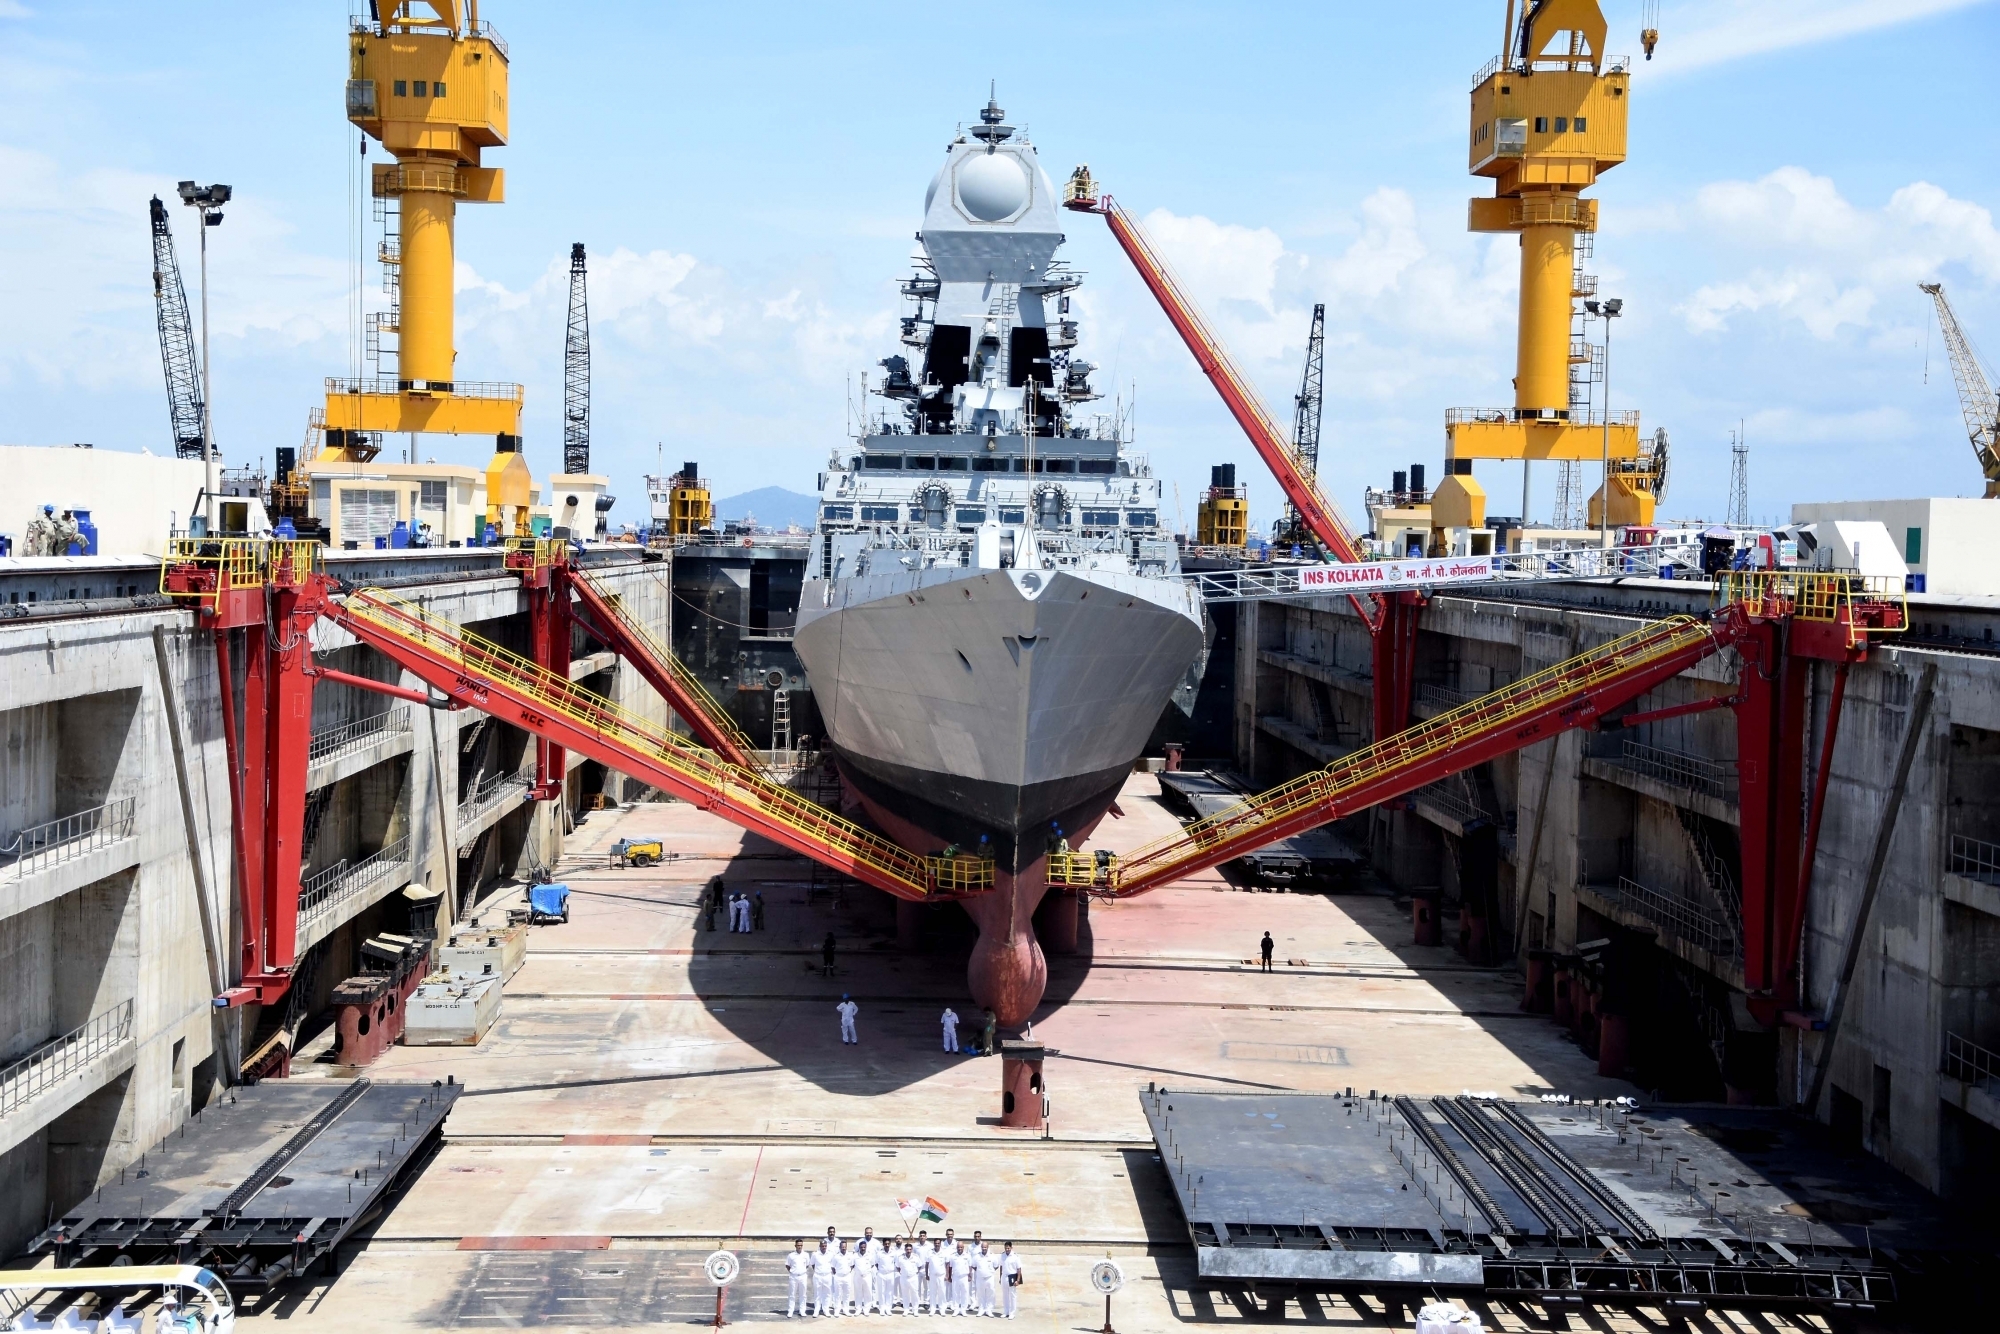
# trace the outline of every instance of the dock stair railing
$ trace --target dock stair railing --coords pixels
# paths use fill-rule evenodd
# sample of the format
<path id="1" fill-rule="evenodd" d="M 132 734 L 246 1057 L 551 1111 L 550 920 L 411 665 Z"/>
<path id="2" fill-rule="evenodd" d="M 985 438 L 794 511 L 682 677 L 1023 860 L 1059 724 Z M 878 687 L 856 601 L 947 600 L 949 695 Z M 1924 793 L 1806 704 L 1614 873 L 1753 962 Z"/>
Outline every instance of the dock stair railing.
<path id="1" fill-rule="evenodd" d="M 134 1007 L 130 998 L 111 1007 L 70 1032 L 48 1042 L 0 1070 L 0 1117 L 8 1116 L 42 1094 L 86 1068 L 92 1062 L 132 1040 Z"/>

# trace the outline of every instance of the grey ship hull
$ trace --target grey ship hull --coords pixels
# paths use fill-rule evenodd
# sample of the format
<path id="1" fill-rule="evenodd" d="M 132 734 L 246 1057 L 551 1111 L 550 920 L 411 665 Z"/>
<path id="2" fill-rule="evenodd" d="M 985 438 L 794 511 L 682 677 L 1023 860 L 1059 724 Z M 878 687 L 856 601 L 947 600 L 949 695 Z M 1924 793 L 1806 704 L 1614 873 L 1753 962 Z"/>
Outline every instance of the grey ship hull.
<path id="1" fill-rule="evenodd" d="M 870 573 L 804 586 L 795 645 L 847 780 L 904 842 L 927 838 L 926 853 L 954 843 L 970 851 L 984 838 L 1004 869 L 1019 870 L 1040 856 L 1054 825 L 1074 834 L 1099 818 L 1113 799 L 1175 688 L 1204 645 L 1200 602 L 1182 580 L 1095 569 L 1003 570 L 947 568 Z"/>

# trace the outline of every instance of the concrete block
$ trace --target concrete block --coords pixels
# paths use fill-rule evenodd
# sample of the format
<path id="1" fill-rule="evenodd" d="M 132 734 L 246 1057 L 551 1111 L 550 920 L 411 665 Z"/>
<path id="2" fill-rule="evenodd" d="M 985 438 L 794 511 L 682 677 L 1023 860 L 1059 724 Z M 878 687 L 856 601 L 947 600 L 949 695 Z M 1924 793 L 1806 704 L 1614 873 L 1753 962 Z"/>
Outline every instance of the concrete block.
<path id="1" fill-rule="evenodd" d="M 406 1019 L 402 1042 L 410 1046 L 451 1045 L 477 1045 L 497 1020 L 501 1008 L 502 984 L 499 978 L 458 979 L 448 976 L 435 976 L 418 987 L 406 1003 Z"/>
<path id="2" fill-rule="evenodd" d="M 438 967 L 456 978 L 498 977 L 503 981 L 510 980 L 525 962 L 528 928 L 525 924 L 485 930 L 459 930 L 439 952 Z"/>

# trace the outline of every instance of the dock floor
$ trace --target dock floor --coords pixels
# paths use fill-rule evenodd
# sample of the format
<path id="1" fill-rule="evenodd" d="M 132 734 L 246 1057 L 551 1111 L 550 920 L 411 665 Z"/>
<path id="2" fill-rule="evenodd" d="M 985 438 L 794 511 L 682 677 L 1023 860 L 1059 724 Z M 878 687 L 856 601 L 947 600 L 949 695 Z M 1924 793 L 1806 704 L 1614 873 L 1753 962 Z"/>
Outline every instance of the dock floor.
<path id="1" fill-rule="evenodd" d="M 1054 1117 L 1051 1135 L 999 1127 L 999 1061 L 945 1054 L 937 1018 L 947 1004 L 975 1025 L 963 978 L 967 929 L 957 908 L 934 908 L 934 950 L 914 957 L 897 951 L 892 902 L 869 889 L 808 899 L 811 867 L 681 803 L 593 813 L 571 837 L 559 877 L 572 887 L 572 921 L 535 929 L 494 1031 L 476 1048 L 395 1048 L 367 1071 L 371 1078 L 462 1083 L 442 1151 L 330 1280 L 318 1274 L 244 1321 L 246 1327 L 415 1329 L 708 1323 L 715 1307 L 698 1265 L 721 1238 L 740 1237 L 746 1273 L 729 1297 L 730 1321 L 783 1319 L 781 1255 L 794 1236 L 898 1232 L 897 1197 L 937 1197 L 960 1233 L 1014 1241 L 1026 1258 L 1018 1328 L 1097 1330 L 1105 1311 L 1086 1280 L 1092 1263 L 1114 1254 L 1128 1275 L 1112 1318 L 1127 1333 L 1243 1319 L 1409 1327 L 1409 1312 L 1351 1308 L 1332 1296 L 1293 1299 L 1277 1311 L 1190 1290 L 1195 1260 L 1137 1093 L 1149 1081 L 1231 1090 L 1567 1093 L 1589 1098 L 1637 1092 L 1603 1077 L 1552 1022 L 1520 1011 L 1518 974 L 1468 966 L 1449 949 L 1412 947 L 1408 919 L 1387 895 L 1248 894 L 1215 875 L 1088 913 L 1081 957 L 1056 957 L 1033 1035 L 1058 1052 L 1046 1064 Z M 1122 851 L 1177 829 L 1151 775 L 1135 775 L 1096 842 Z M 765 898 L 767 929 L 747 935 L 698 930 L 697 891 L 715 873 Z M 606 868 L 605 849 L 624 836 L 661 836 L 680 859 L 644 870 Z M 834 1006 L 845 992 L 860 1004 L 858 1047 L 840 1044 Z M 1267 928 L 1279 944 L 1271 976 L 1251 962 Z M 830 930 L 838 942 L 836 976 L 820 975 L 820 944 Z M 1488 1326 L 1529 1327 L 1518 1315 L 1493 1311 Z"/>

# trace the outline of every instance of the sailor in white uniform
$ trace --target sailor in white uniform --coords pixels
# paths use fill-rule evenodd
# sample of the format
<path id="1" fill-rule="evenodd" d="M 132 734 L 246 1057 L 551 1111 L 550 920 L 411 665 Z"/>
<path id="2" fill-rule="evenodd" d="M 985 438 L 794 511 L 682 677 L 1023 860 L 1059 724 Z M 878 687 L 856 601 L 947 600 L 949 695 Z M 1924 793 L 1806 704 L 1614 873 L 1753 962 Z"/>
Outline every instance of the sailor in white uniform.
<path id="1" fill-rule="evenodd" d="M 999 1281 L 1002 1289 L 1002 1308 L 1004 1317 L 1010 1319 L 1015 1318 L 1018 1299 L 1018 1291 L 1023 1281 L 1021 1261 L 1014 1251 L 1012 1241 L 1004 1245 L 1000 1263 Z"/>
<path id="2" fill-rule="evenodd" d="M 887 1316 L 897 1295 L 897 1253 L 893 1243 L 877 1240 L 873 1245 L 870 1261 L 873 1271 L 871 1292 L 875 1309 Z"/>
<path id="3" fill-rule="evenodd" d="M 962 1240 L 956 1243 L 952 1257 L 953 1277 L 952 1301 L 955 1313 L 962 1315 L 972 1314 L 974 1295 L 973 1275 L 974 1257 Z"/>
<path id="4" fill-rule="evenodd" d="M 813 1315 L 818 1316 L 832 1315 L 833 1280 L 832 1255 L 825 1242 L 821 1240 L 817 1252 L 812 1255 L 813 1305 Z"/>
<path id="5" fill-rule="evenodd" d="M 856 1017 L 858 1013 L 858 1005 L 851 1000 L 851 996 L 844 994 L 842 1001 L 836 1008 L 840 1018 L 841 1041 L 845 1044 L 858 1044 L 858 1037 L 856 1029 Z"/>
<path id="6" fill-rule="evenodd" d="M 913 1245 L 906 1242 L 897 1261 L 898 1297 L 905 1315 L 913 1315 L 917 1312 L 919 1289 L 919 1262 Z"/>
<path id="7" fill-rule="evenodd" d="M 856 1243 L 855 1254 L 854 1297 L 857 1313 L 865 1314 L 877 1308 L 876 1282 L 876 1255 L 881 1246 L 873 1237 L 873 1228 L 865 1228 L 862 1238 Z"/>
<path id="8" fill-rule="evenodd" d="M 795 1239 L 795 1250 L 785 1257 L 785 1266 L 788 1278 L 788 1304 L 787 1317 L 791 1318 L 805 1314 L 809 1303 L 809 1287 L 812 1264 L 811 1257 L 803 1251 L 803 1239 Z"/>
<path id="9" fill-rule="evenodd" d="M 960 1049 L 957 1031 L 959 1017 L 953 1009 L 947 1006 L 941 1017 L 943 1051 L 956 1055 Z"/>
<path id="10" fill-rule="evenodd" d="M 974 1273 L 979 1316 L 993 1316 L 996 1312 L 997 1301 L 996 1282 L 996 1259 L 982 1242 L 978 1245 L 974 1260 Z"/>
<path id="11" fill-rule="evenodd" d="M 841 1315 L 852 1314 L 855 1289 L 854 1279 L 855 1259 L 846 1241 L 842 1240 L 833 1257 L 835 1313 Z"/>
<path id="12" fill-rule="evenodd" d="M 919 1247 L 921 1289 L 919 1296 L 920 1305 L 933 1314 L 941 1312 L 944 1299 L 943 1265 L 937 1242 L 926 1240 Z"/>

